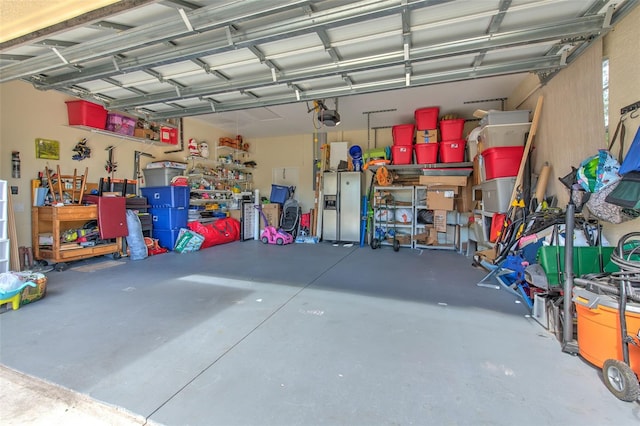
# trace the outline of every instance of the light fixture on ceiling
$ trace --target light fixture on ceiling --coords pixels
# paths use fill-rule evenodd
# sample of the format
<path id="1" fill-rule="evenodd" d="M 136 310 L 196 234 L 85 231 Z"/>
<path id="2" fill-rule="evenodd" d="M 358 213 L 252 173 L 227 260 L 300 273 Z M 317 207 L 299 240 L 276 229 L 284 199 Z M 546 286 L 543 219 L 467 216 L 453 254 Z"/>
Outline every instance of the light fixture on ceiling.
<path id="1" fill-rule="evenodd" d="M 334 127 L 340 124 L 341 120 L 340 115 L 337 109 L 338 107 L 338 101 L 336 97 L 335 102 L 335 109 L 328 109 L 323 100 L 314 100 L 314 108 L 318 122 L 328 127 Z"/>

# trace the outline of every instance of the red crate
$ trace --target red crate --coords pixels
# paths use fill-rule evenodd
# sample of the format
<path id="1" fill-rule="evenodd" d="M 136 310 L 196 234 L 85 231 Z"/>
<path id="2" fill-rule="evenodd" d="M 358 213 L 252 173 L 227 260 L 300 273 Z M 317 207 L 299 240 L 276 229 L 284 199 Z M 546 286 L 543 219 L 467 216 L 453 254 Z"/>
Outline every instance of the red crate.
<path id="1" fill-rule="evenodd" d="M 463 139 L 463 134 L 465 119 L 452 119 L 450 120 L 441 120 L 439 125 L 440 127 L 441 141 L 451 141 Z"/>
<path id="2" fill-rule="evenodd" d="M 415 124 L 404 124 L 402 125 L 397 125 L 392 127 L 393 145 L 412 145 L 414 141 L 415 128 Z"/>
<path id="3" fill-rule="evenodd" d="M 101 129 L 105 129 L 107 115 L 107 111 L 103 106 L 83 100 L 74 100 L 70 101 L 66 101 L 68 116 L 68 125 L 81 125 Z"/>
<path id="4" fill-rule="evenodd" d="M 178 133 L 177 129 L 172 127 L 162 126 L 160 129 L 160 141 L 168 144 L 177 145 L 178 141 Z"/>
<path id="5" fill-rule="evenodd" d="M 414 116 L 416 124 L 417 130 L 432 130 L 437 128 L 438 119 L 439 113 L 439 107 L 426 107 L 414 110 Z"/>
<path id="6" fill-rule="evenodd" d="M 439 143 L 427 143 L 417 144 L 414 146 L 416 157 L 416 164 L 432 164 L 437 162 L 438 148 Z"/>
<path id="7" fill-rule="evenodd" d="M 134 135 L 137 119 L 126 116 L 121 114 L 115 113 L 108 113 L 107 118 L 106 130 L 125 135 L 132 136 Z"/>
<path id="8" fill-rule="evenodd" d="M 485 170 L 485 179 L 487 180 L 504 177 L 512 177 L 517 175 L 519 170 L 520 164 L 524 151 L 524 146 L 507 146 L 505 147 L 494 147 L 483 150 L 481 154 L 484 160 Z"/>
<path id="9" fill-rule="evenodd" d="M 402 165 L 411 164 L 412 160 L 413 150 L 411 146 L 405 145 L 394 145 L 391 147 L 392 153 L 392 164 L 397 165 Z"/>
<path id="10" fill-rule="evenodd" d="M 465 142 L 464 138 L 459 140 L 447 141 L 440 142 L 440 159 L 442 163 L 455 163 L 464 161 L 465 149 Z"/>

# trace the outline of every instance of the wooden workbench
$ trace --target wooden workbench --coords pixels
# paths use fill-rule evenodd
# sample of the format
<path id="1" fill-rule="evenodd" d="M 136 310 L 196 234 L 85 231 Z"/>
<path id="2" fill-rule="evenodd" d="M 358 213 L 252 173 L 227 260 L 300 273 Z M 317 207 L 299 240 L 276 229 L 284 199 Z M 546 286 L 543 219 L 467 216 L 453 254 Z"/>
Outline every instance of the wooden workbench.
<path id="1" fill-rule="evenodd" d="M 34 259 L 39 260 L 46 260 L 56 263 L 79 260 L 112 253 L 116 258 L 121 256 L 122 237 L 116 238 L 110 242 L 84 247 L 78 244 L 61 244 L 61 236 L 65 230 L 82 228 L 85 223 L 92 220 L 97 220 L 98 212 L 97 205 L 70 205 L 57 207 L 50 206 L 38 207 L 32 207 L 32 246 L 34 250 Z M 52 245 L 40 245 L 40 234 L 50 233 L 52 237 Z"/>

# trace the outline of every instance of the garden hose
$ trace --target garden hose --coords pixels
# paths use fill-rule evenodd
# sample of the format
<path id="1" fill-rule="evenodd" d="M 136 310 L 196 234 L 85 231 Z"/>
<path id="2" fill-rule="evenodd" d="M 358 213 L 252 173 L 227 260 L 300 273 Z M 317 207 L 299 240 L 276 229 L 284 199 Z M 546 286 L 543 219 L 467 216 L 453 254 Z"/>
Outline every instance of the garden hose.
<path id="1" fill-rule="evenodd" d="M 386 167 L 382 166 L 376 172 L 376 177 L 377 183 L 381 186 L 388 186 L 392 184 L 393 180 L 393 178 Z"/>

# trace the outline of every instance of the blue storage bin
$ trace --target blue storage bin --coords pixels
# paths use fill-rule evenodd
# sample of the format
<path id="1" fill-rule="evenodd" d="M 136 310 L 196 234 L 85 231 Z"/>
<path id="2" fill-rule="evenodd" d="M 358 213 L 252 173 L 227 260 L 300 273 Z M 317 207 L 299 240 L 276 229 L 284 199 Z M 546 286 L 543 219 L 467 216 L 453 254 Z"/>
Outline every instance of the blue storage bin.
<path id="1" fill-rule="evenodd" d="M 188 226 L 187 225 L 188 217 L 188 209 L 181 207 L 175 208 L 150 208 L 149 212 L 151 216 L 154 229 L 174 229 Z"/>
<path id="2" fill-rule="evenodd" d="M 289 198 L 290 192 L 290 187 L 286 186 L 272 184 L 272 187 L 270 197 L 270 203 L 277 203 L 282 204 Z"/>
<path id="3" fill-rule="evenodd" d="M 155 229 L 155 227 L 152 231 L 153 238 L 158 239 L 160 246 L 169 250 L 172 251 L 174 250 L 175 244 L 178 238 L 180 229 Z"/>
<path id="4" fill-rule="evenodd" d="M 155 208 L 182 207 L 187 208 L 189 205 L 189 187 L 185 186 L 161 186 L 159 187 L 149 187 L 141 188 L 141 192 L 143 196 L 147 197 L 150 206 Z"/>

